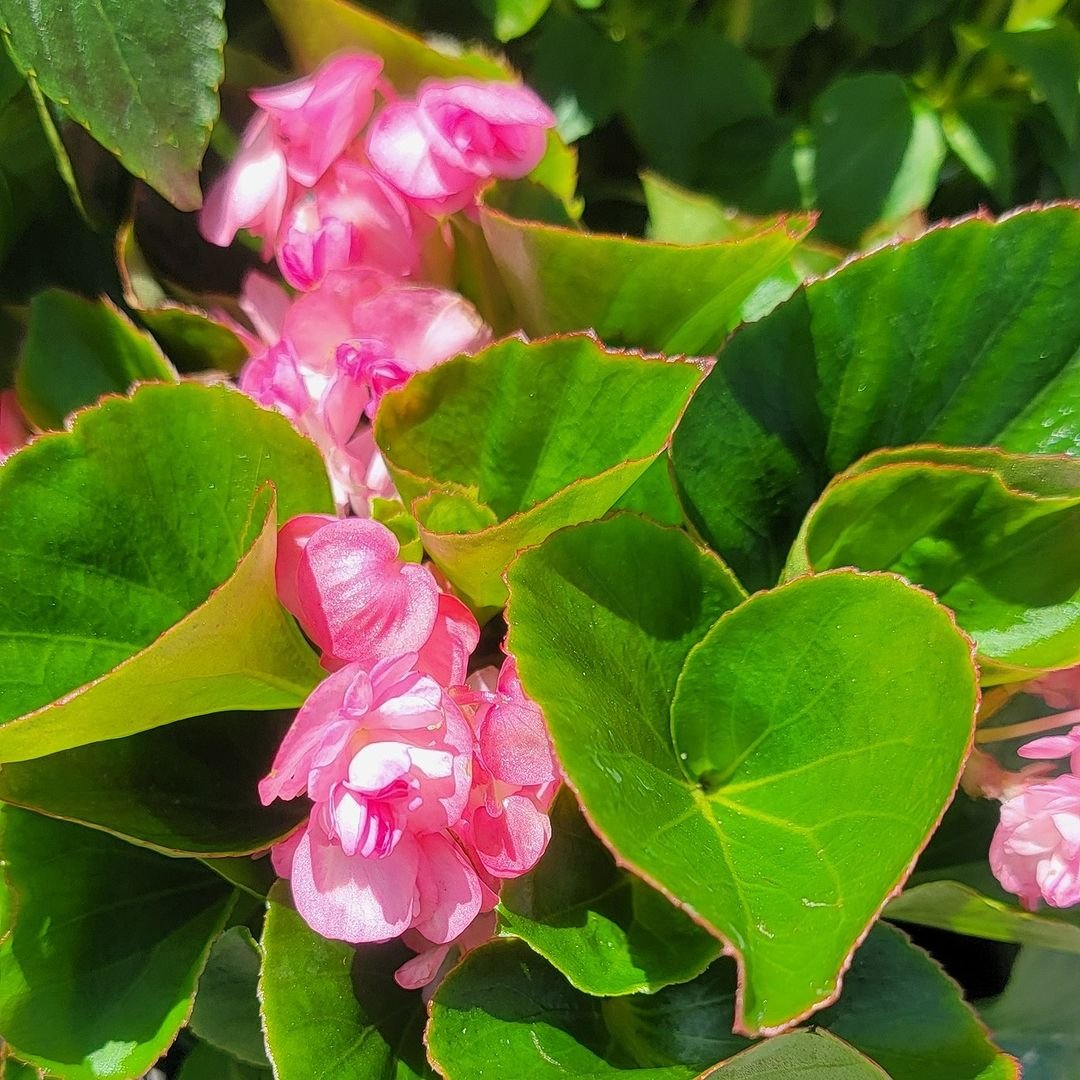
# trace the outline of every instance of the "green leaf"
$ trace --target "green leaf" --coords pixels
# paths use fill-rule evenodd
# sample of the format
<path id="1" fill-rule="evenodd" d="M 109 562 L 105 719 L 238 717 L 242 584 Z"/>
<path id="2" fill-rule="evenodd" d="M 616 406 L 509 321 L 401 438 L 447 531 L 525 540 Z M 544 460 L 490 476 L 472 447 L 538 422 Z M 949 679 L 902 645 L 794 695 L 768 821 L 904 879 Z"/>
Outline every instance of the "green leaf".
<path id="1" fill-rule="evenodd" d="M 812 128 L 816 147 L 814 162 L 815 202 L 821 213 L 817 229 L 824 239 L 855 246 L 864 233 L 873 226 L 888 230 L 913 212 L 926 207 L 936 191 L 938 175 L 945 156 L 945 144 L 938 118 L 928 104 L 912 96 L 903 80 L 895 74 L 865 74 L 837 79 L 814 104 Z"/>
<path id="2" fill-rule="evenodd" d="M 959 988 L 929 955 L 912 945 L 906 935 L 881 922 L 873 930 L 856 953 L 850 970 L 844 976 L 843 994 L 837 1003 L 817 1016 L 815 1021 L 859 1050 L 887 1071 L 892 1080 L 1017 1080 L 1019 1074 L 1014 1062 L 997 1051 L 972 1008 L 963 1000 Z"/>
<path id="3" fill-rule="evenodd" d="M 551 5 L 551 0 L 487 0 L 481 5 L 493 14 L 493 26 L 495 37 L 500 41 L 505 43 L 522 36 L 534 27 Z"/>
<path id="4" fill-rule="evenodd" d="M 423 550 L 418 527 L 416 521 L 408 512 L 400 501 L 373 497 L 371 501 L 371 519 L 381 523 L 393 532 L 399 543 L 400 547 L 398 558 L 404 561 L 421 562 L 423 557 Z"/>
<path id="5" fill-rule="evenodd" d="M 196 1042 L 185 1058 L 177 1076 L 177 1080 L 272 1080 L 272 1071 L 268 1068 L 261 1068 L 244 1063 L 204 1042 Z"/>
<path id="6" fill-rule="evenodd" d="M 1017 1057 L 1022 1067 L 1024 1080 L 1073 1080 L 1080 1055 L 1080 1007 L 1076 992 L 1077 961 L 1073 956 L 1045 949 L 1024 948 L 1016 960 L 1008 985 L 1001 996 L 981 1008 L 983 1017 L 1002 1046 Z"/>
<path id="7" fill-rule="evenodd" d="M 168 858 L 99 833 L 6 806 L 0 815 L 4 872 L 12 892 L 12 924 L 0 939 L 0 1029 L 16 1054 L 68 1080 L 91 1080 L 142 1076 L 171 1043 L 188 1014 L 199 975 L 233 905 L 233 889 L 196 862 Z"/>
<path id="8" fill-rule="evenodd" d="M 31 302 L 28 329 L 17 374 L 20 403 L 33 422 L 43 429 L 61 429 L 69 414 L 94 403 L 105 394 L 126 393 L 134 383 L 148 381 L 176 382 L 176 372 L 162 354 L 155 341 L 133 325 L 108 299 L 92 301 L 62 290 L 51 289 L 36 295 Z"/>
<path id="9" fill-rule="evenodd" d="M 275 484 L 282 521 L 300 512 L 329 511 L 332 505 L 321 457 L 285 420 L 224 387 L 150 385 L 79 415 L 70 432 L 41 438 L 2 465 L 0 481 L 0 761 L 23 760 L 221 709 L 283 708 L 298 705 L 322 674 L 313 653 L 276 600 L 273 571 L 277 534 L 268 484 Z"/>
<path id="10" fill-rule="evenodd" d="M 260 952 L 246 927 L 236 926 L 226 931 L 215 943 L 200 979 L 193 1009 L 189 1021 L 190 1028 L 201 1040 L 249 1065 L 269 1069 L 269 1064 L 264 1048 L 257 988 L 260 966 Z"/>
<path id="11" fill-rule="evenodd" d="M 13 59 L 22 71 L 35 79 L 42 90 L 132 171 L 184 211 L 195 209 L 201 204 L 197 173 L 219 110 L 217 90 L 224 74 L 225 29 L 222 0 L 146 0 L 134 6 L 125 0 L 75 0 L 62 6 L 26 4 L 20 0 L 0 0 L 0 23 Z"/>
<path id="12" fill-rule="evenodd" d="M 1062 453 L 1080 450 L 1080 308 L 1066 298 L 1080 286 L 1080 267 L 1074 255 L 1080 240 L 1080 211 L 1070 206 L 1017 213 L 997 223 L 981 218 L 934 230 L 918 240 L 854 260 L 822 281 L 813 282 L 761 322 L 734 334 L 689 406 L 671 445 L 674 471 L 688 519 L 752 589 L 775 582 L 807 510 L 834 475 L 876 448 L 922 442 L 975 446 L 995 445 L 1020 453 Z"/>
<path id="13" fill-rule="evenodd" d="M 384 75 L 401 94 L 411 93 L 426 78 L 452 79 L 465 77 L 482 80 L 513 81 L 517 76 L 505 62 L 476 49 L 442 51 L 395 25 L 345 0 L 265 0 L 293 61 L 304 70 L 311 70 L 330 56 L 349 48 L 375 53 L 384 60 Z M 576 156 L 555 133 L 550 133 L 545 157 L 531 175 L 534 180 L 553 191 L 569 206 L 573 206 L 576 181 Z"/>
<path id="14" fill-rule="evenodd" d="M 893 45 L 907 38 L 933 19 L 945 12 L 953 0 L 906 0 L 902 3 L 897 3 L 892 0 L 840 0 L 840 18 L 852 30 L 874 45 Z"/>
<path id="15" fill-rule="evenodd" d="M 1074 541 L 1080 529 L 1080 460 L 931 446 L 874 452 L 833 480 L 806 519 L 790 555 L 785 576 L 840 567 L 893 571 L 928 589 L 955 611 L 959 624 L 975 639 L 983 685 L 1028 680 L 1043 672 L 1080 663 L 1080 554 Z"/>
<path id="16" fill-rule="evenodd" d="M 794 44 L 812 30 L 815 20 L 815 0 L 734 0 L 734 2 L 714 7 L 712 18 L 722 19 L 726 35 L 743 46 L 758 49 L 768 49 Z"/>
<path id="17" fill-rule="evenodd" d="M 825 1031 L 810 1029 L 785 1034 L 758 1044 L 725 1063 L 719 1068 L 703 1074 L 701 1080 L 771 1080 L 777 1077 L 801 1077 L 814 1078 L 828 1075 L 829 1080 L 891 1080 L 885 1072 L 849 1045 Z"/>
<path id="18" fill-rule="evenodd" d="M 720 1019 L 732 993 L 722 968 L 718 980 L 707 974 L 693 983 L 646 995 L 609 999 L 590 997 L 575 990 L 553 967 L 518 941 L 495 941 L 469 953 L 441 982 L 431 1003 L 426 1039 L 431 1061 L 447 1080 L 553 1080 L 564 1077 L 598 1080 L 621 1077 L 631 1080 L 691 1080 L 707 1065 L 745 1045 L 745 1041 L 731 1035 Z"/>
<path id="19" fill-rule="evenodd" d="M 1012 0 L 1005 26 L 1006 30 L 1013 31 L 1037 28 L 1037 24 L 1042 23 L 1051 18 L 1059 12 L 1066 6 L 1067 0 Z"/>
<path id="20" fill-rule="evenodd" d="M 0 765 L 0 800 L 53 816 L 88 825 L 169 854 L 238 855 L 262 851 L 291 831 L 307 813 L 306 805 L 278 800 L 264 808 L 257 795 L 257 782 L 266 775 L 291 719 L 290 713 L 219 713 L 191 718 L 120 739 L 111 739 L 29 760 Z"/>
<path id="21" fill-rule="evenodd" d="M 0 1080 L 48 1080 L 45 1073 L 34 1066 L 20 1061 L 11 1055 L 7 1046 L 0 1045 Z"/>
<path id="22" fill-rule="evenodd" d="M 484 616 L 501 607 L 506 593 L 501 574 L 516 552 L 538 542 L 558 528 L 605 515 L 665 449 L 673 429 L 702 373 L 693 365 L 607 352 L 591 337 L 579 336 L 531 343 L 511 338 L 472 356 L 463 356 L 411 378 L 405 388 L 383 399 L 375 432 L 398 490 L 418 520 L 425 549 L 468 602 Z"/>
<path id="23" fill-rule="evenodd" d="M 485 206 L 480 212 L 484 233 L 526 332 L 533 336 L 591 329 L 607 344 L 672 354 L 705 355 L 715 351 L 733 327 L 750 317 L 759 317 L 792 291 L 781 287 L 769 305 L 763 306 L 757 296 L 764 284 L 785 271 L 794 250 L 807 234 L 812 224 L 808 216 L 795 216 L 764 224 L 759 231 L 738 240 L 690 246 L 675 246 L 620 236 L 584 232 L 513 218 Z"/>
<path id="24" fill-rule="evenodd" d="M 943 132 L 950 147 L 973 174 L 1004 204 L 1011 202 L 1014 179 L 1013 143 L 1017 117 L 1016 110 L 1005 103 L 993 99 L 975 98 L 961 102 L 942 116 Z"/>
<path id="25" fill-rule="evenodd" d="M 1017 32 L 994 31 L 978 32 L 977 37 L 1013 65 L 1029 75 L 1036 89 L 1045 99 L 1067 143 L 1075 144 L 1080 136 L 1080 30 L 1063 17 L 1051 27 Z"/>
<path id="26" fill-rule="evenodd" d="M 570 791 L 562 792 L 552 811 L 552 838 L 538 867 L 527 875 L 504 883 L 499 911 L 500 934 L 521 938 L 565 975 L 571 985 L 592 995 L 620 995 L 642 992 L 651 993 L 671 983 L 688 981 L 701 973 L 720 952 L 719 942 L 638 877 L 620 869 L 585 821 Z"/>
<path id="27" fill-rule="evenodd" d="M 392 972 L 412 954 L 397 942 L 360 948 L 323 938 L 309 928 L 289 904 L 287 883 L 281 882 L 271 892 L 262 939 L 263 963 L 259 985 L 267 1047 L 277 1080 L 356 1080 L 369 1077 L 384 1080 L 416 1080 L 433 1076 L 425 1061 L 421 1040 L 425 1011 L 419 992 L 402 991 L 393 981 Z"/>
<path id="28" fill-rule="evenodd" d="M 833 997 L 851 950 L 906 873 L 952 793 L 970 736 L 976 689 L 969 649 L 945 609 L 892 577 L 842 573 L 806 579 L 751 599 L 707 629 L 738 598 L 701 585 L 707 558 L 675 535 L 626 517 L 559 533 L 535 551 L 525 552 L 510 570 L 509 644 L 527 690 L 542 706 L 563 768 L 592 822 L 626 865 L 634 868 L 722 936 L 741 957 L 744 985 L 738 1031 L 777 1030 Z M 888 626 L 889 646 L 877 646 L 867 626 Z M 868 863 L 857 837 L 873 836 L 875 858 Z M 897 690 L 885 700 L 878 691 L 884 682 Z M 673 682 L 689 651 L 673 701 Z M 699 621 L 703 603 L 711 606 L 708 619 Z"/>

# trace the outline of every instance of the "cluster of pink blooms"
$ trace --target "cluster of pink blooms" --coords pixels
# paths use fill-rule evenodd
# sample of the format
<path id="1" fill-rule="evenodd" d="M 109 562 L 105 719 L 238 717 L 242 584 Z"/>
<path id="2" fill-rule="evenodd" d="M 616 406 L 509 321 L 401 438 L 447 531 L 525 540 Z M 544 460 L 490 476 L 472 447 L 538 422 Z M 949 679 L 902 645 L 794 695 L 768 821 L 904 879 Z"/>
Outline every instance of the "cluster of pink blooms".
<path id="1" fill-rule="evenodd" d="M 296 909 L 320 935 L 354 943 L 383 941 L 400 936 L 419 954 L 397 972 L 398 983 L 411 988 L 429 983 L 453 946 L 463 949 L 488 935 L 501 881 L 528 872 L 542 856 L 550 837 L 549 807 L 558 787 L 558 772 L 540 709 L 522 692 L 513 659 L 467 677 L 468 662 L 481 636 L 475 619 L 461 602 L 442 589 L 428 567 L 400 561 L 395 536 L 377 521 L 309 515 L 292 519 L 280 530 L 277 581 L 279 596 L 321 652 L 323 666 L 331 671 L 299 711 L 259 789 L 263 803 L 306 795 L 313 805 L 307 824 L 272 850 L 276 871 L 290 880 Z"/>
<path id="2" fill-rule="evenodd" d="M 1055 708 L 1071 710 L 1052 717 L 1058 727 L 1076 724 L 1066 734 L 1045 736 L 1024 744 L 1017 752 L 1021 758 L 1042 762 L 1015 775 L 999 770 L 998 779 L 987 793 L 1002 799 L 1001 818 L 990 847 L 990 865 L 1003 887 L 1018 896 L 1030 911 L 1042 900 L 1054 907 L 1069 907 L 1080 903 L 1080 666 L 1045 676 L 1026 687 Z M 1068 758 L 1069 770 L 1054 776 L 1054 761 Z"/>
<path id="3" fill-rule="evenodd" d="M 205 238 L 224 247 L 243 229 L 261 240 L 264 259 L 274 257 L 281 275 L 298 297 L 262 274 L 249 275 L 240 304 L 257 332 L 244 334 L 252 357 L 240 374 L 240 388 L 266 406 L 280 410 L 321 447 L 339 504 L 366 515 L 369 496 L 393 493 L 372 438 L 370 424 L 382 396 L 412 375 L 460 353 L 476 351 L 490 340 L 490 331 L 468 300 L 439 285 L 452 258 L 452 236 L 446 216 L 474 208 L 480 191 L 492 180 L 521 178 L 541 160 L 554 116 L 532 91 L 517 83 L 427 80 L 412 99 L 400 99 L 382 76 L 382 60 L 369 54 L 345 54 L 327 61 L 309 77 L 250 94 L 258 110 L 244 133 L 239 153 L 208 194 L 199 225 Z"/>

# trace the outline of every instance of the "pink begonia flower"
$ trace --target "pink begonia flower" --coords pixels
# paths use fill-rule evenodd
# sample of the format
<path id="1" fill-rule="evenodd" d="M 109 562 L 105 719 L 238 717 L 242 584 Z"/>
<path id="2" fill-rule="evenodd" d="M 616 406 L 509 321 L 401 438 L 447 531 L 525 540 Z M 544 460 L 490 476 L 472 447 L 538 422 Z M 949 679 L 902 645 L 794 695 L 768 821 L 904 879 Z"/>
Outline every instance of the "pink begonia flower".
<path id="1" fill-rule="evenodd" d="M 1001 820 L 991 842 L 990 865 L 997 879 L 1006 890 L 1018 896 L 1027 910 L 1034 910 L 1041 898 L 1053 907 L 1067 907 L 1080 903 L 1080 777 L 1066 773 L 1044 783 L 1033 784 L 1001 804 Z"/>
<path id="2" fill-rule="evenodd" d="M 208 242 L 224 247 L 230 244 L 240 229 L 245 229 L 264 239 L 263 256 L 269 258 L 289 197 L 290 186 L 285 155 L 266 116 L 258 113 L 245 130 L 239 151 L 224 173 L 211 187 L 199 217 L 199 231 Z"/>
<path id="3" fill-rule="evenodd" d="M 15 389 L 0 390 L 0 463 L 27 443 L 30 436 L 29 425 L 19 403 Z"/>
<path id="4" fill-rule="evenodd" d="M 395 101 L 380 111 L 369 128 L 366 145 L 369 160 L 382 175 L 418 207 L 434 214 L 448 214 L 462 209 L 474 200 L 480 187 L 491 178 L 511 179 L 523 177 L 539 163 L 546 149 L 546 130 L 554 126 L 555 116 L 531 90 L 519 84 L 461 79 L 453 81 L 430 80 L 422 83 L 415 101 Z"/>
<path id="5" fill-rule="evenodd" d="M 297 289 L 311 290 L 331 271 L 364 265 L 404 278 L 418 269 L 424 235 L 401 196 L 367 166 L 348 158 L 339 158 L 311 192 L 296 199 L 284 223 L 277 250 L 278 264 L 285 279 Z M 434 229 L 433 221 L 426 231 Z"/>
<path id="6" fill-rule="evenodd" d="M 1051 760 L 1070 757 L 1070 770 L 1080 777 L 1080 725 L 1076 725 L 1066 734 L 1041 737 L 1025 744 L 1016 751 L 1019 756 L 1028 759 Z M 1060 719 L 1063 724 L 1080 720 L 1080 709 L 1060 714 L 1053 719 Z"/>
<path id="7" fill-rule="evenodd" d="M 1067 709 L 1080 708 L 1080 664 L 1073 667 L 1049 673 L 1027 684 L 1024 688 L 1025 692 L 1040 696 L 1050 707 L 1058 709 Z"/>
<path id="8" fill-rule="evenodd" d="M 547 813 L 558 789 L 559 773 L 540 708 L 522 690 L 513 657 L 507 657 L 500 671 L 494 692 L 485 689 L 483 675 L 472 681 L 473 691 L 455 694 L 460 703 L 474 706 L 470 717 L 477 741 L 473 767 L 474 780 L 468 807 L 457 834 L 487 872 L 496 878 L 518 877 L 537 864 L 550 839 L 550 823 Z"/>
<path id="9" fill-rule="evenodd" d="M 403 964 L 395 973 L 395 980 L 402 988 L 412 990 L 430 987 L 429 993 L 435 988 L 430 985 L 437 980 L 441 972 L 449 967 L 447 959 L 456 960 L 494 937 L 498 921 L 493 911 L 481 912 L 458 937 L 446 943 L 438 944 L 431 942 L 417 931 L 409 930 L 403 936 L 403 942 L 418 954 Z"/>
<path id="10" fill-rule="evenodd" d="M 374 55 L 352 53 L 329 59 L 310 75 L 282 85 L 251 91 L 250 98 L 266 117 L 285 156 L 289 175 L 301 186 L 312 187 L 355 138 L 370 116 L 374 106 L 374 91 L 383 67 L 382 60 Z"/>
<path id="11" fill-rule="evenodd" d="M 265 806 L 276 798 L 291 799 L 305 792 L 314 805 L 307 826 L 275 849 L 275 868 L 290 879 L 294 903 L 304 920 L 322 936 L 357 943 L 389 940 L 412 928 L 434 943 L 446 943 L 460 936 L 482 909 L 491 910 L 496 900 L 450 832 L 467 802 L 471 777 L 472 732 L 460 709 L 434 679 L 415 670 L 413 655 L 378 662 L 369 672 L 359 664 L 349 664 L 322 681 L 300 710 L 258 792 Z"/>

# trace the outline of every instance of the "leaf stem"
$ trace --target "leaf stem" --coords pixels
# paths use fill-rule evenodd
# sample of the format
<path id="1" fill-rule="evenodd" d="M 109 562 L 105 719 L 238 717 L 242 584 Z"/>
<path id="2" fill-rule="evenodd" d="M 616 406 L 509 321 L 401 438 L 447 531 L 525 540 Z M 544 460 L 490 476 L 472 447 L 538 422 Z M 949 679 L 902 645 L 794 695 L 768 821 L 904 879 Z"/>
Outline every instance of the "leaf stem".
<path id="1" fill-rule="evenodd" d="M 1080 708 L 1016 724 L 979 729 L 975 737 L 976 743 L 982 744 L 1021 738 L 1062 727 L 1080 723 Z"/>

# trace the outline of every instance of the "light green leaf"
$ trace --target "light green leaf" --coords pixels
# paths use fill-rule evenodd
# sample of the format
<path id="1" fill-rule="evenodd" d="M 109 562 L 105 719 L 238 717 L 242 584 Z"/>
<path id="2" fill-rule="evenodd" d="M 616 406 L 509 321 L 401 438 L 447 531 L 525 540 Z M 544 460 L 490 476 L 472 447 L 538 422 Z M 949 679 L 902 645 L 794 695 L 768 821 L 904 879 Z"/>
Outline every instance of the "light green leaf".
<path id="1" fill-rule="evenodd" d="M 1 845 L 6 879 L 13 894 L 7 934 L 0 934 L 0 1029 L 16 1054 L 68 1080 L 120 1080 L 142 1076 L 169 1046 L 189 1012 L 197 979 L 231 909 L 234 893 L 227 884 L 194 861 L 171 859 L 97 832 L 6 806 L 0 813 Z"/>
<path id="2" fill-rule="evenodd" d="M 176 382 L 177 375 L 152 338 L 135 327 L 106 297 L 93 302 L 57 288 L 37 294 L 31 301 L 29 323 L 17 373 L 19 401 L 27 415 L 42 429 L 61 429 L 68 415 L 93 403 L 106 394 L 126 393 L 134 383 L 150 381 Z"/>
<path id="3" fill-rule="evenodd" d="M 283 419 L 228 388 L 186 385 L 142 387 L 131 399 L 115 398 L 79 416 L 70 432 L 41 438 L 0 467 L 0 761 L 23 760 L 221 709 L 283 708 L 298 705 L 322 674 L 313 653 L 277 601 L 274 583 L 276 524 L 268 484 L 275 484 L 281 521 L 299 512 L 328 511 L 332 504 L 319 452 Z"/>
<path id="4" fill-rule="evenodd" d="M 562 792 L 552 811 L 552 837 L 541 863 L 528 875 L 504 883 L 499 911 L 500 934 L 520 938 L 548 960 L 578 989 L 594 995 L 622 995 L 640 992 L 651 993 L 671 983 L 686 981 L 701 973 L 720 953 L 720 943 L 641 879 L 619 868 L 582 816 L 570 791 Z"/>
<path id="5" fill-rule="evenodd" d="M 893 577 L 842 573 L 807 579 L 750 599 L 712 625 L 719 613 L 739 602 L 722 571 L 683 538 L 627 516 L 562 532 L 520 557 L 510 570 L 509 649 L 517 658 L 524 687 L 542 706 L 561 762 L 590 819 L 619 857 L 725 938 L 740 958 L 744 988 L 737 1030 L 774 1032 L 831 999 L 850 952 L 908 870 L 950 798 L 970 739 L 976 692 L 969 647 L 944 609 Z M 889 646 L 880 648 L 866 627 L 888 626 Z M 873 843 L 874 859 L 866 859 L 863 843 Z M 883 699 L 883 683 L 896 691 Z"/>
<path id="6" fill-rule="evenodd" d="M 794 251 L 810 230 L 811 220 L 803 215 L 764 223 L 758 231 L 740 239 L 690 246 L 677 246 L 605 234 L 590 233 L 513 218 L 486 206 L 481 211 L 484 233 L 526 332 L 533 336 L 591 329 L 607 344 L 670 354 L 707 355 L 716 350 L 733 327 L 750 317 L 759 317 L 789 294 L 795 283 L 775 285 L 773 279 L 784 276 Z M 764 305 L 758 295 L 766 283 L 772 285 L 771 302 Z"/>
<path id="7" fill-rule="evenodd" d="M 943 132 L 950 147 L 974 176 L 978 179 L 1005 205 L 1011 201 L 1014 178 L 1013 155 L 1013 140 L 1017 117 L 1016 110 L 1004 102 L 980 97 L 959 102 L 953 109 L 942 115 Z"/>
<path id="8" fill-rule="evenodd" d="M 426 1062 L 421 1041 L 425 1010 L 419 992 L 402 991 L 393 981 L 392 972 L 412 954 L 397 942 L 357 949 L 349 944 L 325 939 L 309 928 L 289 904 L 287 883 L 280 882 L 271 893 L 262 938 L 263 963 L 259 985 L 267 1047 L 277 1080 L 357 1080 L 370 1077 L 382 1080 L 425 1080 L 433 1075 Z"/>
<path id="9" fill-rule="evenodd" d="M 671 445 L 674 471 L 688 519 L 752 589 L 775 582 L 804 516 L 833 475 L 876 448 L 926 442 L 965 446 L 995 445 L 1019 453 L 1070 453 L 1080 449 L 1080 307 L 1067 298 L 1080 288 L 1080 265 L 1074 255 L 1080 240 L 1080 209 L 1060 207 L 1015 213 L 998 223 L 981 218 L 934 230 L 922 238 L 854 260 L 821 281 L 811 283 L 765 319 L 735 333 L 690 404 Z"/>
<path id="10" fill-rule="evenodd" d="M 502 42 L 507 42 L 522 36 L 532 29 L 545 13 L 551 4 L 551 0 L 490 0 L 490 5 L 493 9 L 494 18 L 493 27 L 496 38 Z"/>
<path id="11" fill-rule="evenodd" d="M 510 338 L 474 356 L 463 356 L 412 377 L 405 388 L 384 398 L 376 423 L 376 435 L 397 488 L 418 520 L 425 549 L 464 597 L 483 616 L 502 606 L 505 595 L 502 572 L 517 551 L 538 542 L 558 528 L 605 515 L 666 448 L 671 432 L 702 373 L 696 366 L 607 352 L 592 337 L 578 336 L 530 343 Z"/>
<path id="12" fill-rule="evenodd" d="M 755 1045 L 716 1069 L 703 1074 L 701 1080 L 773 1080 L 780 1077 L 793 1080 L 804 1077 L 808 1080 L 826 1076 L 831 1080 L 890 1080 L 889 1075 L 849 1045 L 825 1031 L 811 1029 L 788 1033 Z"/>
<path id="13" fill-rule="evenodd" d="M 34 77 L 43 92 L 120 159 L 128 171 L 145 180 L 180 209 L 193 210 L 201 204 L 197 173 L 219 110 L 217 90 L 224 74 L 223 52 L 225 33 L 222 0 L 146 0 L 134 5 L 124 0 L 76 0 L 63 4 L 27 4 L 20 0 L 0 0 L 0 25 L 13 58 L 22 71 Z"/>

